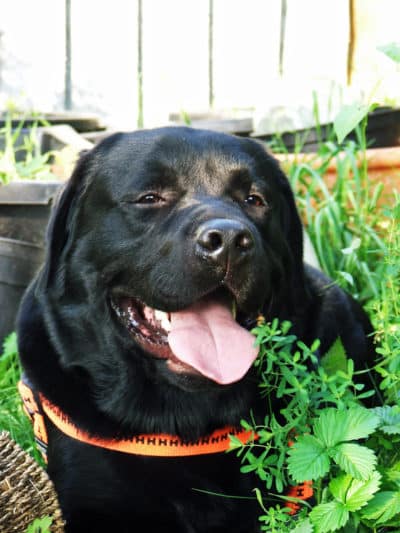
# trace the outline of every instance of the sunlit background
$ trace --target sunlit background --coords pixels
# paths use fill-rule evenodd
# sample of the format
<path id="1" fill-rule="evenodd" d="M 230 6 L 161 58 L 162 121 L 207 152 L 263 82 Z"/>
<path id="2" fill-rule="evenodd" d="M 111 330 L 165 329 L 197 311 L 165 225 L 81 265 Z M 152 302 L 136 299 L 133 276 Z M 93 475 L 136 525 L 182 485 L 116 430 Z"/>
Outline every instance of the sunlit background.
<path id="1" fill-rule="evenodd" d="M 255 130 L 268 131 L 306 126 L 313 121 L 313 106 L 317 102 L 321 122 L 330 118 L 344 102 L 368 98 L 387 104 L 400 103 L 400 76 L 398 67 L 378 50 L 379 46 L 399 39 L 400 4 L 398 0 L 64 0 L 0 0 L 0 112 L 10 105 L 42 112 L 68 110 L 97 115 L 109 129 L 131 129 L 168 123 L 171 117 L 210 113 L 220 116 L 253 118 Z"/>

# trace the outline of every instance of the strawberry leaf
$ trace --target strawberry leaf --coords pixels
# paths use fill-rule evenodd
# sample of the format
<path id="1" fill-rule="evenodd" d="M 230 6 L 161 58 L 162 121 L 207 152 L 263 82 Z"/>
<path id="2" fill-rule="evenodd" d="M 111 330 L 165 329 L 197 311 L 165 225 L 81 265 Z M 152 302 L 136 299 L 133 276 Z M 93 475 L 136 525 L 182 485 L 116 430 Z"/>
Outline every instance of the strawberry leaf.
<path id="1" fill-rule="evenodd" d="M 362 481 L 354 479 L 349 487 L 346 498 L 346 507 L 351 512 L 357 511 L 367 503 L 379 489 L 380 486 L 381 476 L 378 471 L 374 471 L 368 480 Z"/>
<path id="2" fill-rule="evenodd" d="M 375 430 L 379 423 L 379 418 L 373 411 L 360 406 L 352 406 L 348 410 L 339 412 L 337 421 L 341 426 L 341 431 L 342 437 L 339 441 L 348 441 L 366 438 Z"/>
<path id="3" fill-rule="evenodd" d="M 310 435 L 304 435 L 299 437 L 295 443 L 288 452 L 288 470 L 293 479 L 298 482 L 317 479 L 323 476 L 329 471 L 330 461 L 324 446 L 318 439 Z"/>
<path id="4" fill-rule="evenodd" d="M 334 478 L 330 481 L 329 486 L 330 491 L 334 498 L 343 504 L 345 504 L 346 500 L 346 495 L 352 480 L 351 475 L 343 474 L 338 477 Z"/>
<path id="5" fill-rule="evenodd" d="M 376 462 L 376 458 L 375 454 L 371 449 L 352 443 L 344 443 L 338 445 L 330 451 L 330 455 L 335 462 L 348 474 L 357 479 L 364 480 L 368 479 L 373 472 Z"/>
<path id="6" fill-rule="evenodd" d="M 329 488 L 332 494 L 337 501 L 344 505 L 347 510 L 351 512 L 357 511 L 363 507 L 372 499 L 374 495 L 379 489 L 381 476 L 377 471 L 374 471 L 369 479 L 363 481 L 352 478 L 350 475 L 343 475 L 330 481 Z"/>
<path id="7" fill-rule="evenodd" d="M 400 406 L 392 406 L 386 405 L 384 406 L 373 409 L 374 413 L 379 417 L 380 421 L 379 429 L 387 434 L 400 434 Z"/>
<path id="8" fill-rule="evenodd" d="M 314 434 L 321 443 L 327 448 L 334 446 L 339 442 L 343 440 L 341 430 L 337 423 L 337 419 L 340 412 L 333 408 L 327 408 L 322 411 L 320 415 L 315 421 L 313 426 Z"/>
<path id="9" fill-rule="evenodd" d="M 329 488 L 334 498 L 345 506 L 348 511 L 353 512 L 357 511 L 367 504 L 379 489 L 381 477 L 378 471 L 374 471 L 369 479 L 362 481 L 353 478 L 347 474 L 334 478 L 329 484 Z"/>
<path id="10" fill-rule="evenodd" d="M 307 518 L 297 524 L 295 528 L 290 530 L 290 533 L 313 533 L 314 529 L 309 519 Z"/>
<path id="11" fill-rule="evenodd" d="M 324 409 L 321 413 L 319 417 L 314 423 L 314 435 L 328 448 L 332 447 L 341 442 L 359 439 L 366 438 L 375 430 L 379 423 L 379 417 L 372 411 L 360 406 L 353 406 L 348 409 L 342 410 L 331 408 Z"/>
<path id="12" fill-rule="evenodd" d="M 376 524 L 384 524 L 390 520 L 396 515 L 400 513 L 400 491 L 383 491 L 376 494 L 365 509 L 364 508 L 362 515 L 364 519 L 376 521 Z"/>
<path id="13" fill-rule="evenodd" d="M 345 525 L 349 518 L 349 513 L 343 504 L 338 501 L 330 501 L 330 502 L 321 504 L 312 509 L 309 516 L 315 528 L 316 533 L 325 533 L 338 530 Z"/>

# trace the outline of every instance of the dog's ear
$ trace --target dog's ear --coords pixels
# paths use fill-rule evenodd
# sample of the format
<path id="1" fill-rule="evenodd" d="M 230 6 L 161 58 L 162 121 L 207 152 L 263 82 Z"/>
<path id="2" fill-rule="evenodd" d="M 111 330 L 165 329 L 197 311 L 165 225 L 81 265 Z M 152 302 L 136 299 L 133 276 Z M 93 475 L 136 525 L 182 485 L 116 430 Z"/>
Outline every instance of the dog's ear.
<path id="1" fill-rule="evenodd" d="M 71 244 L 77 217 L 77 207 L 86 188 L 88 180 L 89 168 L 91 157 L 91 150 L 83 152 L 80 157 L 70 178 L 55 199 L 47 229 L 46 238 L 46 252 L 44 265 L 39 275 L 37 287 L 40 291 L 48 287 L 59 264 L 60 260 L 67 252 Z"/>
<path id="2" fill-rule="evenodd" d="M 280 223 L 286 237 L 294 262 L 302 269 L 303 257 L 303 226 L 297 208 L 293 191 L 288 178 L 281 168 L 279 161 L 267 149 L 265 144 L 257 140 L 247 140 L 250 145 L 250 152 L 260 164 L 260 172 L 267 177 L 272 173 L 274 176 L 281 195 L 284 200 L 280 214 Z"/>
<path id="3" fill-rule="evenodd" d="M 277 162 L 281 180 L 280 181 L 281 190 L 285 199 L 285 200 L 281 214 L 281 223 L 285 233 L 295 264 L 301 266 L 303 262 L 303 226 L 296 204 L 294 194 L 288 179 Z"/>
<path id="4" fill-rule="evenodd" d="M 289 290 L 287 293 L 287 301 L 291 301 L 293 309 L 299 309 L 306 300 L 306 287 L 303 258 L 303 225 L 295 201 L 295 197 L 288 178 L 282 170 L 277 160 L 273 158 L 275 167 L 275 172 L 278 179 L 281 196 L 284 201 L 280 204 L 280 224 L 285 237 L 282 243 L 283 247 L 282 251 L 286 274 L 286 280 Z"/>
<path id="5" fill-rule="evenodd" d="M 304 271 L 303 258 L 303 226 L 296 206 L 294 194 L 288 178 L 281 168 L 278 161 L 266 148 L 264 143 L 252 141 L 251 153 L 259 165 L 257 170 L 268 179 L 273 176 L 280 198 L 277 204 L 276 217 L 272 217 L 268 223 L 269 238 L 276 239 L 275 243 L 280 249 L 279 253 L 282 263 L 282 270 L 281 274 L 285 278 L 278 281 L 276 285 L 285 294 L 278 294 L 276 298 L 276 309 L 270 311 L 279 316 L 283 301 L 287 311 L 301 308 L 307 298 L 307 289 Z"/>

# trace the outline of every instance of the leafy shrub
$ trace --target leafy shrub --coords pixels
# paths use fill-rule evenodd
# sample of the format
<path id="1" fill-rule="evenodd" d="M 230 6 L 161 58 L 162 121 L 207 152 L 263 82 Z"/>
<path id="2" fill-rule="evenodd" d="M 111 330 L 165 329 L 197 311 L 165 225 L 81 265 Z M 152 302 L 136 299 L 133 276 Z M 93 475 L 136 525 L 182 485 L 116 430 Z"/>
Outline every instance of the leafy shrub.
<path id="1" fill-rule="evenodd" d="M 400 194 L 394 193 L 392 207 L 379 207 L 378 201 L 382 190 L 380 185 L 373 188 L 369 180 L 365 156 L 365 121 L 360 130 L 360 144 L 349 142 L 342 151 L 330 143 L 322 147 L 319 169 L 303 163 L 293 165 L 288 172 L 297 195 L 299 207 L 323 268 L 332 278 L 365 304 L 374 325 L 378 356 L 374 370 L 383 378 L 376 390 L 367 391 L 357 381 L 352 361 L 348 360 L 339 339 L 316 366 L 315 352 L 319 342 L 308 348 L 289 332 L 290 324 L 276 321 L 259 325 L 254 331 L 261 349 L 257 364 L 260 376 L 260 393 L 266 397 L 267 413 L 274 413 L 271 397 L 283 402 L 279 413 L 266 416 L 262 427 L 250 420 L 242 421 L 243 426 L 258 435 L 258 439 L 244 446 L 232 438 L 232 448 L 242 459 L 242 473 L 255 472 L 265 487 L 265 491 L 256 493 L 262 512 L 260 522 L 262 531 L 300 533 L 337 531 L 362 533 L 368 531 L 382 532 L 400 530 L 400 345 Z M 305 501 L 298 501 L 302 508 L 294 517 L 285 506 L 287 487 L 310 480 L 314 486 L 315 506 Z M 337 180 L 329 190 L 324 180 L 324 174 L 332 157 L 339 157 Z M 361 405 L 362 400 L 374 394 L 383 406 L 369 409 Z M 368 107 L 350 117 L 350 121 L 361 120 Z M 271 499 L 279 502 L 270 507 Z"/>

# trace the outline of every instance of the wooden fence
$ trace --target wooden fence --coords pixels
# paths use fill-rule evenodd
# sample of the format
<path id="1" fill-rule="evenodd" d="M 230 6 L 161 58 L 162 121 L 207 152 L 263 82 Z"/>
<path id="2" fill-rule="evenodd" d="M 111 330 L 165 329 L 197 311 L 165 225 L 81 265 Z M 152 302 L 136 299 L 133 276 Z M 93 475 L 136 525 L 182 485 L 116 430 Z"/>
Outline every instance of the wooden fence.
<path id="1" fill-rule="evenodd" d="M 0 0 L 0 111 L 8 98 L 40 110 L 68 109 L 97 114 L 111 126 L 130 128 L 167 122 L 170 113 L 183 111 L 228 110 L 233 117 L 278 107 L 310 109 L 312 90 L 317 90 L 323 106 L 331 99 L 335 87 L 344 87 L 352 74 L 360 73 L 372 79 L 376 71 L 371 54 L 367 60 L 368 46 L 355 47 L 356 43 L 370 42 L 372 48 L 380 39 L 393 40 L 397 37 L 400 3 L 395 0 L 76 0 Z"/>

